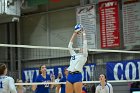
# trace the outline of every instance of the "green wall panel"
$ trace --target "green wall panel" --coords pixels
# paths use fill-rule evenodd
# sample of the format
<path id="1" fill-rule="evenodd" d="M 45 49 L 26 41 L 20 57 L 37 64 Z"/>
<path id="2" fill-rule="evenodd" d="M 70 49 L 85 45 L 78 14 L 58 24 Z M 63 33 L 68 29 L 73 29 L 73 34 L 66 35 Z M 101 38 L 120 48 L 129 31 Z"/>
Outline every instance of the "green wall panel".
<path id="1" fill-rule="evenodd" d="M 31 6 L 35 6 L 48 3 L 48 0 L 28 0 L 28 5 Z"/>

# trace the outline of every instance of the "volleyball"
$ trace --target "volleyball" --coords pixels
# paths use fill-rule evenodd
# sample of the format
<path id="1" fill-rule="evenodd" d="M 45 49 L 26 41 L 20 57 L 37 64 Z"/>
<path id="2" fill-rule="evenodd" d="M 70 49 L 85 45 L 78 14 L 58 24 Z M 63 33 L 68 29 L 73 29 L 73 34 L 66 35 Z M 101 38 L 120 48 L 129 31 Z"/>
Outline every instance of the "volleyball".
<path id="1" fill-rule="evenodd" d="M 80 32 L 83 27 L 81 24 L 77 24 L 74 29 L 75 29 L 75 32 Z"/>

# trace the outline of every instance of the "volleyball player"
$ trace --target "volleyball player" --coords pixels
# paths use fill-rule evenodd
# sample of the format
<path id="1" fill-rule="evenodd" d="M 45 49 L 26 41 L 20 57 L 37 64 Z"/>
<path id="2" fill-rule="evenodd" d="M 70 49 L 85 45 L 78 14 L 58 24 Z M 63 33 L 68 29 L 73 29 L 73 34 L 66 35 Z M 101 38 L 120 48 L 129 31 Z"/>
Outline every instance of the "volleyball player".
<path id="1" fill-rule="evenodd" d="M 46 66 L 45 65 L 41 65 L 39 69 L 39 73 L 40 73 L 37 77 L 35 82 L 51 82 L 50 74 L 49 76 L 46 71 Z M 34 85 L 32 86 L 32 90 L 36 92 L 34 93 L 49 93 L 49 88 L 53 88 L 53 85 L 46 84 L 44 85 Z"/>
<path id="2" fill-rule="evenodd" d="M 96 93 L 113 93 L 113 89 L 111 84 L 107 82 L 106 75 L 102 74 L 100 74 L 99 79 L 100 83 L 96 88 Z"/>
<path id="3" fill-rule="evenodd" d="M 7 68 L 5 64 L 1 63 L 0 64 L 0 93 L 17 93 L 16 88 L 14 83 L 14 79 L 12 77 L 6 76 L 7 72 Z"/>
<path id="4" fill-rule="evenodd" d="M 82 25 L 81 24 L 77 24 L 75 27 L 75 31 L 72 36 L 69 43 L 68 47 L 71 55 L 70 64 L 70 65 L 67 70 L 69 71 L 68 78 L 67 76 L 66 89 L 66 93 L 82 93 L 82 75 L 81 73 L 83 69 L 84 64 L 86 63 L 88 54 L 87 47 L 87 43 L 85 30 L 84 30 Z M 79 53 L 76 53 L 73 48 L 72 46 L 75 38 L 77 35 L 78 34 L 82 34 L 83 42 L 83 47 L 81 48 L 80 49 Z"/>

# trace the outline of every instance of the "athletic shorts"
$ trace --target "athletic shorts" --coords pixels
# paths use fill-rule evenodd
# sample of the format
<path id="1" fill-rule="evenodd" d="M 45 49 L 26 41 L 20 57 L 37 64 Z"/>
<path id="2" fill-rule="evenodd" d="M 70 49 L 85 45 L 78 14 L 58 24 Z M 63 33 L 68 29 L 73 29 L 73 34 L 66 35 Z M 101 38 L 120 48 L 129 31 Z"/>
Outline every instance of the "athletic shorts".
<path id="1" fill-rule="evenodd" d="M 69 73 L 67 79 L 67 81 L 73 84 L 74 83 L 78 82 L 82 82 L 82 74 L 80 73 Z"/>

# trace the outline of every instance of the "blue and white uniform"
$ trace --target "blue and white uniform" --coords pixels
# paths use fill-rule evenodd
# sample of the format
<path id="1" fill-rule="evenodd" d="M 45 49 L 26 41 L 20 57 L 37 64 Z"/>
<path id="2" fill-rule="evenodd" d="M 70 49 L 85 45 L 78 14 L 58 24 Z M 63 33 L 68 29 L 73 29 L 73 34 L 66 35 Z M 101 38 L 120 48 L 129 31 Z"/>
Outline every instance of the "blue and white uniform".
<path id="1" fill-rule="evenodd" d="M 106 84 L 103 89 L 100 83 L 96 88 L 96 92 L 94 93 L 113 93 L 113 88 L 111 84 L 110 83 L 106 83 Z"/>
<path id="2" fill-rule="evenodd" d="M 49 93 L 49 84 L 45 84 L 47 85 L 37 85 L 37 87 L 35 93 Z M 35 83 L 36 82 L 50 82 L 51 80 L 50 76 L 47 74 L 46 73 L 46 78 L 42 77 L 41 73 L 36 79 Z"/>
<path id="3" fill-rule="evenodd" d="M 70 41 L 68 46 L 70 53 L 71 57 L 70 61 L 70 65 L 67 70 L 71 73 L 68 74 L 67 80 L 72 83 L 79 82 L 83 81 L 82 80 L 82 74 L 81 73 L 83 69 L 84 64 L 86 63 L 88 54 L 87 47 L 87 42 L 86 37 L 84 32 L 83 35 L 83 45 L 82 52 L 80 53 L 76 53 L 73 48 L 72 45 L 74 44 L 71 42 Z M 80 73 L 77 73 L 78 72 Z"/>
<path id="4" fill-rule="evenodd" d="M 0 93 L 17 93 L 14 81 L 15 80 L 11 77 L 2 75 L 1 77 L 0 75 Z"/>

